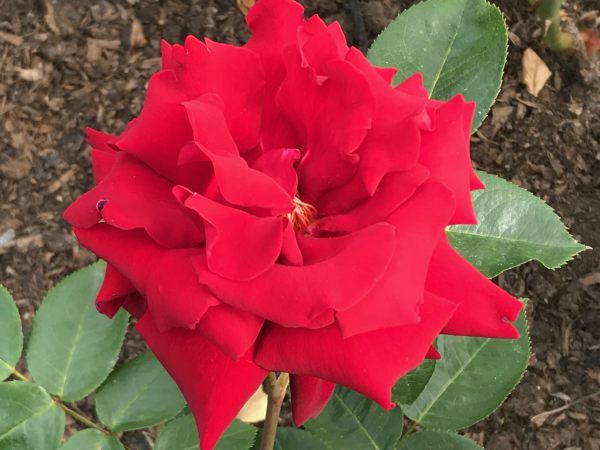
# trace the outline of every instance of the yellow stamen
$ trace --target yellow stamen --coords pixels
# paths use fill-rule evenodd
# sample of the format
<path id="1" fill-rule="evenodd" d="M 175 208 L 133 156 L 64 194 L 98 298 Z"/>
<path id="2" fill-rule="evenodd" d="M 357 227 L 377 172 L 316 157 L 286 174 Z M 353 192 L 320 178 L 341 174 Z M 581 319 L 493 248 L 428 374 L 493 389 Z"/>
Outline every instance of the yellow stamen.
<path id="1" fill-rule="evenodd" d="M 294 210 L 288 214 L 288 217 L 291 222 L 296 230 L 303 230 L 307 228 L 310 224 L 315 216 L 317 211 L 314 206 L 304 202 L 296 196 L 293 200 L 294 206 Z"/>

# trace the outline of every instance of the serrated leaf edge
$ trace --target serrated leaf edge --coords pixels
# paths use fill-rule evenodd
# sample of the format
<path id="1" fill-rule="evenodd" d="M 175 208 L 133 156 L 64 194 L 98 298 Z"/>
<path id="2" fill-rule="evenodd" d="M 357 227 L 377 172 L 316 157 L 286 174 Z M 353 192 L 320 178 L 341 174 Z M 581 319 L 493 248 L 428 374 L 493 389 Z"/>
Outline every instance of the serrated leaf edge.
<path id="1" fill-rule="evenodd" d="M 505 15 L 500 8 L 486 0 L 482 0 L 486 6 L 498 12 L 502 20 L 504 32 L 503 35 L 504 39 L 504 56 L 501 69 L 501 74 L 504 74 L 505 69 L 508 56 L 508 48 L 509 44 L 508 37 L 508 29 Z M 418 9 L 428 2 L 426 1 L 414 4 L 400 12 L 376 37 L 367 51 L 367 57 L 373 46 L 379 39 L 382 34 L 388 30 L 389 25 L 403 15 L 414 9 Z M 495 89 L 496 93 L 493 97 L 488 110 L 482 115 L 481 119 L 477 125 L 473 124 L 471 134 L 475 133 L 483 123 L 488 116 L 502 88 L 503 76 L 501 75 L 498 85 Z M 437 80 L 441 73 L 445 63 L 444 61 L 438 72 Z M 435 87 L 435 83 L 431 90 L 427 90 L 430 97 Z M 462 15 L 466 9 L 467 3 L 470 0 L 465 0 L 465 7 L 461 14 Z M 447 60 L 447 54 L 445 60 Z"/>
<path id="2" fill-rule="evenodd" d="M 36 311 L 32 323 L 31 329 L 29 335 L 27 348 L 25 352 L 26 360 L 29 352 L 29 346 L 33 336 L 36 331 L 36 320 L 38 313 L 43 306 L 45 301 L 51 292 L 57 287 L 78 274 L 82 270 L 90 269 L 96 266 L 107 264 L 102 260 L 97 260 L 97 261 L 72 272 L 51 287 L 43 297 L 42 301 Z M 88 388 L 88 392 L 83 397 L 74 399 L 69 397 L 68 399 L 62 398 L 62 394 L 60 395 L 56 394 L 64 400 L 71 402 L 81 400 L 96 390 L 103 384 L 113 371 L 122 348 L 124 339 L 129 325 L 129 317 L 126 316 L 126 325 L 118 337 L 120 342 L 120 344 L 114 355 L 112 355 L 111 361 L 114 361 L 105 378 L 98 383 L 96 383 Z M 112 320 L 118 320 L 118 313 Z M 32 378 L 35 380 L 32 373 Z"/>
<path id="3" fill-rule="evenodd" d="M 455 429 L 428 428 L 424 426 L 422 427 L 426 430 L 448 431 L 455 432 L 469 427 L 484 420 L 490 416 L 501 407 L 509 396 L 520 383 L 522 380 L 527 370 L 531 356 L 531 344 L 530 327 L 526 307 L 528 300 L 524 298 L 520 299 L 523 303 L 523 310 L 526 329 L 525 330 L 527 338 L 527 358 L 520 376 L 509 391 L 504 397 L 497 407 L 484 416 L 468 424 Z M 493 340 L 491 337 L 484 340 L 484 345 Z M 416 419 L 412 419 L 417 425 L 423 425 Z M 424 415 L 420 415 L 421 420 Z M 428 410 L 432 408 L 429 406 Z"/>
<path id="4" fill-rule="evenodd" d="M 20 345 L 19 346 L 19 354 L 17 359 L 17 363 L 21 358 L 23 354 L 24 340 L 21 317 L 14 301 L 14 298 L 9 290 L 2 284 L 0 284 L 0 293 L 3 291 L 7 296 L 9 300 L 13 303 L 14 308 L 16 312 L 18 321 L 20 326 L 18 328 Z M 16 366 L 11 365 L 4 359 L 0 356 L 0 363 L 8 369 L 12 373 L 16 370 Z M 7 376 L 10 377 L 10 374 Z"/>

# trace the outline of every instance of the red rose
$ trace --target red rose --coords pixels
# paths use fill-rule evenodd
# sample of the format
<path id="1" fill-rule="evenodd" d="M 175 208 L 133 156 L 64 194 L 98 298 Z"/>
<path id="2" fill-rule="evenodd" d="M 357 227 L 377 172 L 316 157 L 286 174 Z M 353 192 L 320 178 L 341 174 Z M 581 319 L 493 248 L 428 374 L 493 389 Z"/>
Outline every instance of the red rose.
<path id="1" fill-rule="evenodd" d="M 444 233 L 446 225 L 475 223 L 470 192 L 483 187 L 470 164 L 469 140 L 474 104 L 458 96 L 447 102 L 429 100 L 418 74 L 393 89 L 393 70 L 373 67 L 357 49 L 348 47 L 338 23 L 327 25 L 317 16 L 305 21 L 301 6 L 290 0 L 260 0 L 247 16 L 253 38 L 242 48 L 188 37 L 184 46 L 163 43 L 163 69 L 151 78 L 143 110 L 119 137 L 87 130 L 97 186 L 74 202 L 65 213 L 81 243 L 108 262 L 105 280 L 97 300 L 98 309 L 110 317 L 122 306 L 139 318 L 137 328 L 181 388 L 195 416 L 203 449 L 210 449 L 269 371 L 291 372 L 293 415 L 298 426 L 321 411 L 337 382 L 365 394 L 385 408 L 392 407 L 390 389 L 400 377 L 437 352 L 430 346 L 439 333 L 506 338 L 518 337 L 513 325 L 522 304 L 481 275 L 450 247 Z"/>

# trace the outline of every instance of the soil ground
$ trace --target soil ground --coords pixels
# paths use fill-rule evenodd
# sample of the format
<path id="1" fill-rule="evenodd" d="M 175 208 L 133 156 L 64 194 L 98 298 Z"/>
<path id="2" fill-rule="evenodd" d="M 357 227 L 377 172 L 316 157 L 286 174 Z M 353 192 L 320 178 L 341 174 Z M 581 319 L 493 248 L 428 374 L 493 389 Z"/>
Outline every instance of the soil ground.
<path id="1" fill-rule="evenodd" d="M 13 291 L 27 328 L 34 310 L 47 290 L 68 273 L 91 262 L 95 257 L 79 247 L 61 216 L 65 206 L 92 185 L 91 168 L 83 133 L 85 125 L 116 133 L 139 111 L 149 75 L 160 66 L 159 45 L 161 37 L 176 43 L 190 33 L 238 45 L 249 37 L 242 17 L 233 0 L 95 0 L 87 2 L 72 0 L 0 0 L 0 281 Z M 579 240 L 600 249 L 600 82 L 582 58 L 556 55 L 544 49 L 541 43 L 542 24 L 529 12 L 526 1 L 498 0 L 512 33 L 503 91 L 493 112 L 473 139 L 473 157 L 478 167 L 504 177 L 533 191 L 556 209 Z M 501 409 L 467 433 L 490 450 L 600 449 L 600 395 L 576 402 L 599 391 L 600 376 L 600 255 L 590 250 L 564 268 L 551 272 L 534 263 L 507 273 L 498 281 L 513 294 L 530 298 L 533 355 L 527 375 Z M 317 12 L 328 20 L 340 20 L 350 42 L 364 49 L 400 10 L 415 2 L 398 0 L 307 0 L 309 13 Z M 538 98 L 531 96 L 519 81 L 522 51 L 531 46 L 555 73 Z M 573 0 L 565 4 L 569 14 L 579 25 L 594 20 L 592 10 L 600 8 L 597 0 Z M 151 448 L 151 433 L 130 433 L 125 439 L 133 449 Z M 131 334 L 126 342 L 124 358 L 139 351 L 140 342 Z M 567 405 L 564 410 L 549 415 L 543 423 L 530 420 L 537 414 Z M 140 38 L 139 24 L 147 42 Z M 79 408 L 90 410 L 84 402 Z"/>

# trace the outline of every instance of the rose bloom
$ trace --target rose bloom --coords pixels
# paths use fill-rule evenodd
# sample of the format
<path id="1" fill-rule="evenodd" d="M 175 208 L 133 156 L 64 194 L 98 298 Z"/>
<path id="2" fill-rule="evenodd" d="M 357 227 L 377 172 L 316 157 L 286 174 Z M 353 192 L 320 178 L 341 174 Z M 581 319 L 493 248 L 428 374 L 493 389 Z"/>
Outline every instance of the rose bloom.
<path id="1" fill-rule="evenodd" d="M 291 0 L 260 0 L 246 18 L 253 37 L 241 48 L 189 36 L 183 45 L 162 44 L 162 70 L 152 76 L 142 111 L 118 137 L 88 129 L 96 186 L 76 200 L 64 214 L 82 244 L 108 262 L 105 279 L 97 298 L 97 309 L 111 317 L 123 306 L 138 319 L 136 328 L 180 387 L 196 419 L 202 449 L 210 449 L 270 371 L 290 372 L 293 418 L 298 426 L 321 412 L 337 383 L 356 390 L 388 409 L 392 407 L 391 388 L 397 380 L 428 357 L 439 357 L 432 344 L 438 334 L 515 338 L 519 335 L 513 325 L 522 304 L 484 277 L 451 248 L 444 234 L 448 224 L 476 224 L 470 192 L 484 187 L 471 168 L 469 142 L 474 105 L 459 95 L 446 102 L 430 100 L 419 73 L 393 88 L 394 69 L 373 67 L 359 50 L 348 47 L 338 22 L 327 25 L 317 16 L 304 20 L 302 6 Z"/>

